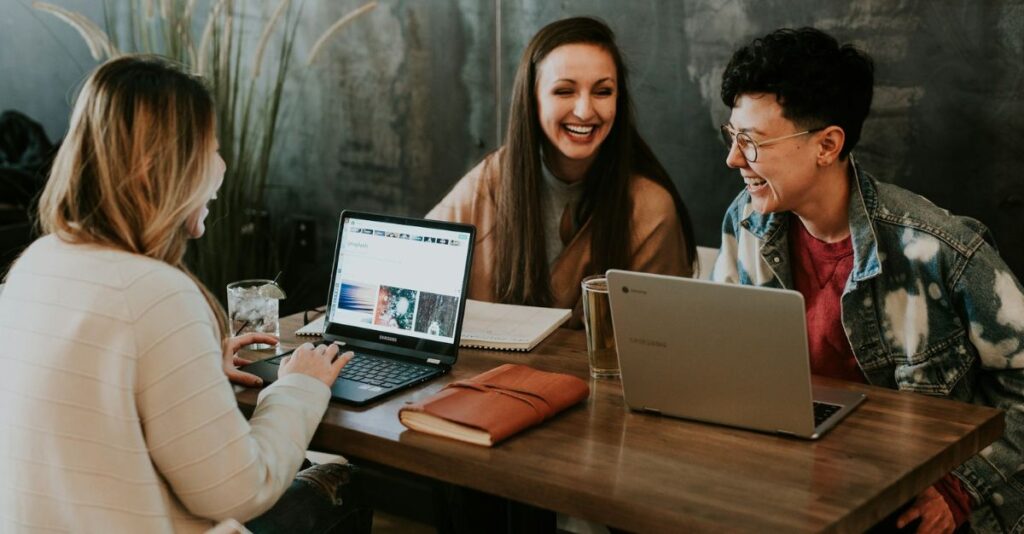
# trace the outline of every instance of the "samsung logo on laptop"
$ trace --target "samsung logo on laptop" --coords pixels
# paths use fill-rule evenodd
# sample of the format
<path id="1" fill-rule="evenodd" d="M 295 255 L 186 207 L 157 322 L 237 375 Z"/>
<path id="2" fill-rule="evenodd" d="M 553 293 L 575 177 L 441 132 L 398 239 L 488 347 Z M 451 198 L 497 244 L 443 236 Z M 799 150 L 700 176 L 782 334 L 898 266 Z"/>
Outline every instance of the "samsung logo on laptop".
<path id="1" fill-rule="evenodd" d="M 383 335 L 379 335 L 379 339 L 383 341 L 387 341 L 390 342 L 395 343 L 399 340 L 396 337 Z"/>
<path id="2" fill-rule="evenodd" d="M 630 337 L 629 340 L 632 344 L 633 343 L 646 346 L 663 348 L 667 348 L 666 342 L 657 340 L 647 339 L 634 337 Z"/>

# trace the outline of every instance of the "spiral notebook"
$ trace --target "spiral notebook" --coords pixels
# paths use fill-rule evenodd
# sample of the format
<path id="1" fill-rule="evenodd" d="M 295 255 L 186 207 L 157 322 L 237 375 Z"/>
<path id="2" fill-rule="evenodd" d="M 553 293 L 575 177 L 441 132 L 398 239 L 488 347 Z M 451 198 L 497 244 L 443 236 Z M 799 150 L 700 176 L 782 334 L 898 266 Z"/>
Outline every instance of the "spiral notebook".
<path id="1" fill-rule="evenodd" d="M 532 349 L 571 317 L 571 310 L 567 309 L 538 307 L 491 303 L 468 299 L 459 347 L 495 350 L 528 351 Z M 324 329 L 324 317 L 322 316 L 294 332 L 298 336 L 320 336 Z"/>

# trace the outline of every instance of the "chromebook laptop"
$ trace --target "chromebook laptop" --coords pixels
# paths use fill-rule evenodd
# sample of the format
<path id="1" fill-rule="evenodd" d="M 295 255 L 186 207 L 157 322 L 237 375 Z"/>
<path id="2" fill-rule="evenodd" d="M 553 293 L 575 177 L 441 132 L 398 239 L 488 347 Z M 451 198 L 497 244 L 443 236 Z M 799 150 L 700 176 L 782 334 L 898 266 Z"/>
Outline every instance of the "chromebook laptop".
<path id="1" fill-rule="evenodd" d="M 332 398 L 351 404 L 362 405 L 447 373 L 457 359 L 475 236 L 475 226 L 350 211 L 344 211 L 341 216 L 330 283 L 323 341 L 342 345 L 341 350 L 353 350 L 357 355 L 346 366 L 332 387 Z M 280 361 L 285 355 L 246 366 L 244 370 L 259 375 L 267 383 L 276 380 Z"/>
<path id="2" fill-rule="evenodd" d="M 799 292 L 711 282 L 691 279 L 615 270 L 607 273 L 614 332 L 620 361 L 624 399 L 631 409 L 810 439 L 818 439 L 851 412 L 866 398 L 863 394 L 811 384 L 803 297 Z"/>

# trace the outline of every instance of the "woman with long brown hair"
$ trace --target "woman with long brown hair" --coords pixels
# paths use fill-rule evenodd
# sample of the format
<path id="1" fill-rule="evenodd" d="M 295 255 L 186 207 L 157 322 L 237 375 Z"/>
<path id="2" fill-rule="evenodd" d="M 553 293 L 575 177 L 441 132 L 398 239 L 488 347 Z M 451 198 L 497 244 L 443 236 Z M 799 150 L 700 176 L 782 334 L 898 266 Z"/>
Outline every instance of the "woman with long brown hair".
<path id="1" fill-rule="evenodd" d="M 506 143 L 469 172 L 426 217 L 476 224 L 478 232 L 469 298 L 509 303 L 576 308 L 579 317 L 580 279 L 615 268 L 688 276 L 692 275 L 696 256 L 693 232 L 685 205 L 664 168 L 637 131 L 628 84 L 627 70 L 609 27 L 593 18 L 577 17 L 554 22 L 539 30 L 525 49 L 515 77 Z"/>
<path id="2" fill-rule="evenodd" d="M 302 346 L 280 369 L 280 380 L 264 390 L 250 422 L 240 414 L 227 376 L 251 383 L 253 376 L 239 373 L 231 363 L 240 345 L 277 340 L 269 335 L 230 337 L 223 308 L 182 264 L 188 240 L 203 235 L 207 206 L 222 183 L 225 166 L 217 151 L 214 102 L 201 81 L 161 58 L 127 55 L 104 63 L 89 76 L 76 101 L 69 127 L 39 205 L 39 221 L 45 235 L 33 243 L 11 268 L 0 302 L 0 345 L 0 471 L 6 487 L 0 491 L 0 529 L 148 532 L 203 532 L 220 519 L 255 520 L 254 530 L 275 525 L 292 511 L 289 528 L 302 529 L 301 519 L 336 517 L 336 482 L 345 475 L 333 466 L 320 466 L 295 478 L 306 448 L 330 398 L 329 387 L 349 358 L 334 347 Z M 304 511 L 271 508 L 282 496 L 303 493 Z M 328 493 L 312 491 L 319 483 L 329 487 Z"/>

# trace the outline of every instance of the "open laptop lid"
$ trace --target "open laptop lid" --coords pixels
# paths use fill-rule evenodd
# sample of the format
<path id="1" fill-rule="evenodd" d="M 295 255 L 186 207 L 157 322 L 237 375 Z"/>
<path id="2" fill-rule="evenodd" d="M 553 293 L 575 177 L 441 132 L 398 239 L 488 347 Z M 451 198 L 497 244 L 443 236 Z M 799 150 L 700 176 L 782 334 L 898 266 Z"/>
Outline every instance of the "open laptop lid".
<path id="1" fill-rule="evenodd" d="M 368 213 L 346 210 L 341 214 L 329 292 L 324 338 L 330 341 L 342 341 L 353 347 L 391 353 L 451 366 L 456 362 L 464 314 L 476 227 L 469 225 Z"/>
<path id="2" fill-rule="evenodd" d="M 625 401 L 631 408 L 654 411 L 680 417 L 771 432 L 780 431 L 806 437 L 814 434 L 812 400 L 803 297 L 794 291 L 725 284 L 667 276 L 611 270 L 607 273 L 614 330 L 618 347 Z"/>

